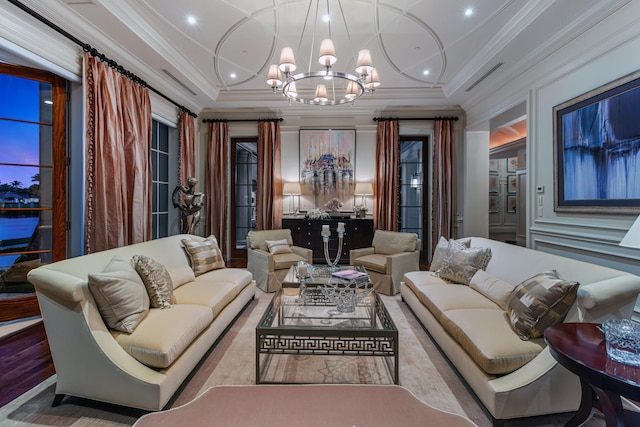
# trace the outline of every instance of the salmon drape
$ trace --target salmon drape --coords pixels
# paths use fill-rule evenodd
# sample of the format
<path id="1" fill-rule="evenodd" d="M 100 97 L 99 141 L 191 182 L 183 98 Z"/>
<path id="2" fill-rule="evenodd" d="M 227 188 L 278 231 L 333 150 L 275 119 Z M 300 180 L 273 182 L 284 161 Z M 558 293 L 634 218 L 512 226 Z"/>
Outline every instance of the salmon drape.
<path id="1" fill-rule="evenodd" d="M 206 234 L 216 236 L 222 252 L 227 258 L 228 238 L 228 181 L 229 177 L 228 140 L 228 126 L 226 122 L 209 123 L 209 130 L 208 153 L 205 173 L 206 187 L 205 185 L 206 199 Z"/>
<path id="2" fill-rule="evenodd" d="M 375 184 L 375 202 L 374 225 L 376 229 L 391 231 L 398 231 L 399 223 L 399 197 L 400 191 L 399 187 L 400 183 L 399 174 L 400 157 L 399 144 L 399 123 L 396 119 L 395 120 L 379 121 L 377 126 L 376 149 L 376 156 L 377 162 Z"/>
<path id="3" fill-rule="evenodd" d="M 455 237 L 456 206 L 456 180 L 455 139 L 452 121 L 448 120 L 435 120 L 432 196 L 432 224 L 431 247 L 433 252 L 441 235 L 448 239 Z"/>
<path id="4" fill-rule="evenodd" d="M 195 118 L 190 114 L 188 112 L 182 111 L 179 116 L 178 124 L 179 126 L 179 173 L 180 185 L 187 185 L 187 178 L 195 176 Z"/>
<path id="5" fill-rule="evenodd" d="M 281 155 L 280 124 L 276 122 L 266 121 L 261 121 L 258 125 L 258 163 L 257 168 L 258 182 L 256 198 L 256 205 L 257 229 L 262 230 L 277 229 L 281 228 L 282 214 L 282 188 Z"/>
<path id="6" fill-rule="evenodd" d="M 151 215 L 152 205 L 150 152 L 152 133 L 152 114 L 148 90 L 97 59 L 84 53 L 83 60 L 86 109 L 86 180 L 85 251 L 91 253 L 152 239 Z"/>

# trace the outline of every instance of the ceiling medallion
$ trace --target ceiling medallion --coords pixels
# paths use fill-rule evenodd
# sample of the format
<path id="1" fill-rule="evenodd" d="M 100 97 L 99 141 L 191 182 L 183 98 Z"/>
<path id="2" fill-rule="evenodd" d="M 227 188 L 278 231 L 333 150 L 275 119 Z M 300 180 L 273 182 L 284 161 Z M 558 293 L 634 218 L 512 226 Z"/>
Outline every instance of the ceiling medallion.
<path id="1" fill-rule="evenodd" d="M 363 49 L 359 51 L 357 62 L 355 69 L 356 75 L 332 70 L 332 66 L 338 61 L 331 35 L 329 0 L 327 0 L 325 20 L 327 22 L 329 37 L 321 41 L 318 62 L 326 69 L 319 71 L 310 71 L 293 74 L 296 69 L 294 53 L 292 48 L 286 47 L 281 50 L 280 63 L 270 65 L 267 80 L 267 84 L 271 86 L 275 94 L 280 87 L 282 95 L 291 101 L 311 105 L 333 105 L 352 104 L 366 92 L 373 94 L 374 90 L 380 85 L 378 74 L 372 63 L 372 59 L 369 50 Z M 313 2 L 316 2 L 315 17 L 317 23 L 319 15 L 319 8 L 320 0 L 310 0 L 300 39 L 303 40 Z M 342 7 L 338 0 L 339 9 L 347 34 L 349 34 L 346 21 Z M 313 50 L 315 34 L 312 34 L 311 50 Z"/>

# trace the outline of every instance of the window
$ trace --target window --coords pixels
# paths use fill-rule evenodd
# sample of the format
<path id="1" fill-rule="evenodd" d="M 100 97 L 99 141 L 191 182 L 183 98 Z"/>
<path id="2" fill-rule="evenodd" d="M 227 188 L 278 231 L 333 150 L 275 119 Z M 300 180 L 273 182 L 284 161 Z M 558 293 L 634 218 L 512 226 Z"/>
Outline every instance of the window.
<path id="1" fill-rule="evenodd" d="M 27 280 L 27 272 L 40 265 L 64 259 L 66 254 L 66 81 L 48 72 L 0 63 L 0 160 L 0 321 L 4 321 L 39 314 L 35 304 L 35 313 L 22 310 L 20 305 L 30 305 L 35 299 L 32 286 Z"/>
<path id="2" fill-rule="evenodd" d="M 256 229 L 256 202 L 257 180 L 257 138 L 232 138 L 232 168 L 235 172 L 232 176 L 231 188 L 235 189 L 232 193 L 232 204 L 235 208 L 235 215 L 233 215 L 231 223 L 232 231 L 231 241 L 234 242 L 231 252 L 231 258 L 246 259 L 246 237 L 249 231 Z"/>
<path id="3" fill-rule="evenodd" d="M 427 146 L 427 137 L 400 137 L 400 182 L 401 186 L 400 195 L 400 231 L 416 233 L 420 239 L 424 240 L 424 236 L 429 234 L 423 232 L 427 229 L 424 211 L 424 207 L 429 205 L 426 202 L 426 193 L 424 185 L 426 158 L 425 153 Z"/>
<path id="4" fill-rule="evenodd" d="M 170 154 L 169 150 L 170 144 L 170 130 L 168 126 L 153 119 L 152 130 L 151 163 L 152 167 L 152 217 L 153 239 L 165 237 L 169 236 L 169 176 Z"/>

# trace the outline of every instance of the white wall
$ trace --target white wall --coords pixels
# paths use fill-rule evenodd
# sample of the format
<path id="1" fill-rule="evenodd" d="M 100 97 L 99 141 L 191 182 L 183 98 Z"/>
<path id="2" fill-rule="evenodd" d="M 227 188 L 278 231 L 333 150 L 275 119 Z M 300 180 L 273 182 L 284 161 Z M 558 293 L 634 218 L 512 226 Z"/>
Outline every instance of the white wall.
<path id="1" fill-rule="evenodd" d="M 617 215 L 558 213 L 554 212 L 553 111 L 554 106 L 640 69 L 640 26 L 638 22 L 640 15 L 640 2 L 629 2 L 626 6 L 554 53 L 513 81 L 503 83 L 489 96 L 466 107 L 469 129 L 482 128 L 490 118 L 523 101 L 527 102 L 527 154 L 528 176 L 527 195 L 529 236 L 527 246 L 605 265 L 640 274 L 640 250 L 621 248 L 618 244 L 636 217 L 628 215 Z M 535 193 L 536 186 L 544 186 L 544 193 Z M 485 208 L 479 205 L 476 215 L 483 215 Z M 478 179 L 484 172 L 478 168 L 475 172 Z M 467 142 L 474 138 L 471 132 L 467 132 Z M 468 155 L 479 155 L 468 148 Z M 542 206 L 537 206 L 539 195 L 542 199 Z M 467 182 L 471 183 L 473 179 L 467 176 Z"/>

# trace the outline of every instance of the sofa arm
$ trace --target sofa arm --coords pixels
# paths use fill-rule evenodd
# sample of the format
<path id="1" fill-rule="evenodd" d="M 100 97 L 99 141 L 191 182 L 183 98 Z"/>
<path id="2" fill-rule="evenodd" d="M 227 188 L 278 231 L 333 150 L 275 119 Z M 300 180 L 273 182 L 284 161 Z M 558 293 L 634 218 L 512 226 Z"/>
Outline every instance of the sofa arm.
<path id="1" fill-rule="evenodd" d="M 269 252 L 259 249 L 249 249 L 247 252 L 247 265 L 249 269 L 253 272 L 253 270 L 259 270 L 264 271 L 273 272 L 275 268 L 275 261 L 273 257 Z"/>
<path id="2" fill-rule="evenodd" d="M 355 258 L 356 259 L 363 256 L 368 255 L 374 254 L 375 252 L 373 247 L 369 247 L 365 248 L 362 248 L 350 250 L 350 265 L 354 265 Z"/>
<path id="3" fill-rule="evenodd" d="M 399 284 L 402 280 L 404 274 L 411 271 L 416 271 L 420 269 L 419 264 L 419 260 L 420 252 L 416 251 L 412 252 L 405 252 L 391 255 L 387 255 L 386 264 L 386 269 L 387 275 L 391 276 L 394 283 Z"/>
<path id="4" fill-rule="evenodd" d="M 640 291 L 640 278 L 632 275 L 624 275 L 580 286 L 577 292 L 577 306 L 579 321 L 588 322 L 602 322 L 611 317 L 622 318 L 630 318 Z"/>
<path id="5" fill-rule="evenodd" d="M 83 288 L 87 286 L 87 281 L 75 276 L 74 276 L 45 267 L 40 267 L 30 271 L 27 275 L 29 282 L 33 284 L 37 291 L 59 298 L 69 301 L 75 302 L 79 302 L 85 299 L 83 292 Z"/>
<path id="6" fill-rule="evenodd" d="M 290 248 L 294 254 L 296 254 L 305 258 L 308 263 L 311 264 L 313 263 L 313 251 L 310 249 L 297 246 L 290 246 Z"/>

